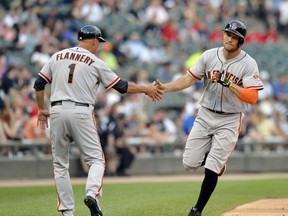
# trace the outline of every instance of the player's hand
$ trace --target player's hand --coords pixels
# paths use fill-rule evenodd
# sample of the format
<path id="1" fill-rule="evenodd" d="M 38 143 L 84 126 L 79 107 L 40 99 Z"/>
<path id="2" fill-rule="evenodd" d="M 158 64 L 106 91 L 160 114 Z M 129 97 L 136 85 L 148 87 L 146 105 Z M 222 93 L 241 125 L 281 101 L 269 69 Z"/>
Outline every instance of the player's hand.
<path id="1" fill-rule="evenodd" d="M 152 83 L 156 86 L 158 86 L 156 87 L 164 92 L 165 92 L 165 87 L 163 83 L 162 83 L 158 80 L 157 80 Z"/>
<path id="2" fill-rule="evenodd" d="M 47 110 L 40 110 L 39 109 L 38 114 L 37 126 L 41 126 L 39 127 L 44 130 L 47 128 L 48 128 L 48 119 L 50 115 L 49 111 Z"/>
<path id="3" fill-rule="evenodd" d="M 162 96 L 164 93 L 164 91 L 155 85 L 154 84 L 150 84 L 152 85 L 149 85 L 145 88 L 147 88 L 146 96 L 147 95 L 154 101 L 158 101 L 162 100 Z"/>
<path id="4" fill-rule="evenodd" d="M 233 81 L 231 79 L 227 79 L 225 76 L 225 74 L 218 72 L 213 72 L 212 80 L 215 84 L 216 82 L 221 84 L 221 85 L 225 87 L 230 88 L 231 84 L 232 86 Z"/>

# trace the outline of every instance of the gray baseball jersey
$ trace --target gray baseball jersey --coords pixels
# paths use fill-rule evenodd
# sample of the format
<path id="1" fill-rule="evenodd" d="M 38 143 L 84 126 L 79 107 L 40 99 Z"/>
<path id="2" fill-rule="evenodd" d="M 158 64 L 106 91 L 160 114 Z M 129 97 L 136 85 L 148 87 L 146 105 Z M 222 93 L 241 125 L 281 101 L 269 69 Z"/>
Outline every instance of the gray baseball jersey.
<path id="1" fill-rule="evenodd" d="M 102 182 L 104 174 L 105 161 L 97 130 L 93 111 L 96 98 L 96 92 L 101 82 L 106 89 L 110 88 L 121 79 L 101 60 L 87 50 L 78 47 L 65 49 L 54 54 L 49 61 L 42 69 L 39 75 L 51 84 L 51 94 L 50 101 L 52 106 L 50 112 L 50 128 L 52 152 L 54 169 L 54 174 L 59 200 L 58 210 L 74 210 L 74 199 L 68 171 L 69 167 L 69 150 L 72 142 L 74 141 L 85 161 L 90 167 L 86 184 L 86 195 L 94 197 L 98 202 L 102 191 Z"/>
<path id="2" fill-rule="evenodd" d="M 54 54 L 49 61 L 42 69 L 39 75 L 49 83 L 51 83 L 51 94 L 50 101 L 69 100 L 73 100 L 71 101 L 86 103 L 94 105 L 98 87 L 101 82 L 106 89 L 110 88 L 120 80 L 120 78 L 100 59 L 87 50 L 77 47 L 73 48 L 65 49 Z"/>
<path id="3" fill-rule="evenodd" d="M 263 89 L 263 85 L 259 78 L 259 73 L 256 61 L 245 52 L 241 50 L 240 54 L 229 60 L 225 60 L 223 53 L 224 47 L 210 49 L 204 52 L 194 66 L 188 70 L 189 74 L 198 80 L 204 79 L 204 88 L 202 97 L 199 102 L 201 106 L 194 123 L 194 125 L 188 137 L 183 156 L 183 165 L 189 170 L 194 170 L 201 166 L 206 152 L 210 152 L 207 157 L 205 167 L 217 173 L 220 173 L 234 149 L 237 142 L 242 123 L 243 113 L 247 108 L 248 104 L 242 101 L 228 88 L 222 86 L 221 84 L 212 82 L 212 78 L 213 72 L 217 71 L 225 74 L 226 78 L 233 79 L 234 83 L 241 87 L 259 90 Z"/>
<path id="4" fill-rule="evenodd" d="M 232 93 L 229 89 L 224 87 L 217 83 L 213 83 L 211 79 L 214 71 L 219 71 L 225 73 L 227 78 L 232 78 L 234 83 L 241 87 L 260 90 L 263 89 L 263 85 L 259 78 L 259 72 L 257 64 L 255 60 L 249 56 L 246 52 L 242 51 L 239 55 L 232 59 L 226 61 L 223 54 L 223 47 L 208 50 L 204 52 L 196 64 L 191 68 L 188 71 L 193 77 L 199 80 L 204 78 L 204 90 L 203 95 L 200 101 L 200 105 L 210 109 L 231 113 L 243 112 L 248 108 L 248 104 L 238 99 L 236 95 Z"/>

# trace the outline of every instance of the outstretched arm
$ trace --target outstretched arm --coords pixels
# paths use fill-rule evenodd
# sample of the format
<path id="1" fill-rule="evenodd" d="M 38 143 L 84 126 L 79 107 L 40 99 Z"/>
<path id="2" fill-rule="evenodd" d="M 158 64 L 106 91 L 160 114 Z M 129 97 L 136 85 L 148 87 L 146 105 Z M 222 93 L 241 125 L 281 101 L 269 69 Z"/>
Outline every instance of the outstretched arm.
<path id="1" fill-rule="evenodd" d="M 189 87 L 197 81 L 197 79 L 196 79 L 188 73 L 186 73 L 186 74 L 173 81 L 169 82 L 164 84 L 162 83 L 158 80 L 156 82 L 156 86 L 158 86 L 158 88 L 164 90 L 164 92 L 166 92 L 177 91 L 182 90 Z"/>
<path id="2" fill-rule="evenodd" d="M 152 85 L 141 86 L 143 85 L 138 85 L 134 83 L 130 82 L 128 82 L 128 86 L 127 93 L 144 93 L 148 96 L 154 101 L 160 101 L 162 98 L 162 94 L 163 96 L 164 91 L 151 84 Z"/>
<path id="3" fill-rule="evenodd" d="M 144 86 L 136 84 L 137 83 L 129 82 L 121 79 L 111 88 L 113 88 L 122 94 L 129 93 L 144 93 L 150 97 L 153 101 L 158 101 L 162 99 L 162 95 L 164 92 L 164 91 L 151 84 L 149 85 Z"/>

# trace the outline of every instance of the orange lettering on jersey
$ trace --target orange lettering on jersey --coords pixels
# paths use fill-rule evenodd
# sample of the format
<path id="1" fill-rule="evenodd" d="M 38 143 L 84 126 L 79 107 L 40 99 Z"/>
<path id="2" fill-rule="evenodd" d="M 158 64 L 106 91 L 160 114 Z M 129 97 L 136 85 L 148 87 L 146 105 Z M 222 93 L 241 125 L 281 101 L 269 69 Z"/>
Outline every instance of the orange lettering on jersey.
<path id="1" fill-rule="evenodd" d="M 69 59 L 69 52 L 66 52 L 64 58 L 65 59 Z"/>
<path id="2" fill-rule="evenodd" d="M 89 60 L 90 62 L 90 57 L 88 56 L 87 55 L 83 62 L 87 64 L 88 64 Z"/>
<path id="3" fill-rule="evenodd" d="M 82 55 L 80 59 L 79 60 L 80 62 L 84 62 L 83 61 L 85 57 L 85 55 Z"/>
<path id="4" fill-rule="evenodd" d="M 77 54 L 74 60 L 76 61 L 80 61 L 79 60 L 82 55 L 81 54 Z"/>
<path id="5" fill-rule="evenodd" d="M 90 58 L 90 62 L 88 63 L 89 67 L 91 64 L 95 62 L 94 60 Z"/>
<path id="6" fill-rule="evenodd" d="M 62 60 L 63 58 L 63 53 L 60 54 L 60 59 L 58 60 Z"/>
<path id="7" fill-rule="evenodd" d="M 70 60 L 74 60 L 74 59 L 76 55 L 76 53 L 71 53 L 70 56 Z"/>

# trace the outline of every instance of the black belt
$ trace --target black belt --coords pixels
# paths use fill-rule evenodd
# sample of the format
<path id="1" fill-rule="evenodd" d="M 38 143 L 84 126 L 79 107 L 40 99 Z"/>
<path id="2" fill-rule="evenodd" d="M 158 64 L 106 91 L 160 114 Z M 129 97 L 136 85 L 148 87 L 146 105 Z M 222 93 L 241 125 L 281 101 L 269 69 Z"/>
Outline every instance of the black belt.
<path id="1" fill-rule="evenodd" d="M 221 111 L 213 110 L 205 107 L 206 109 L 214 113 L 221 114 L 237 114 L 235 113 L 229 113 Z"/>
<path id="2" fill-rule="evenodd" d="M 75 104 L 75 106 L 80 106 L 89 107 L 89 104 L 87 103 L 74 102 Z M 51 105 L 52 107 L 56 105 L 62 105 L 62 101 L 53 101 L 55 102 L 51 102 Z"/>

